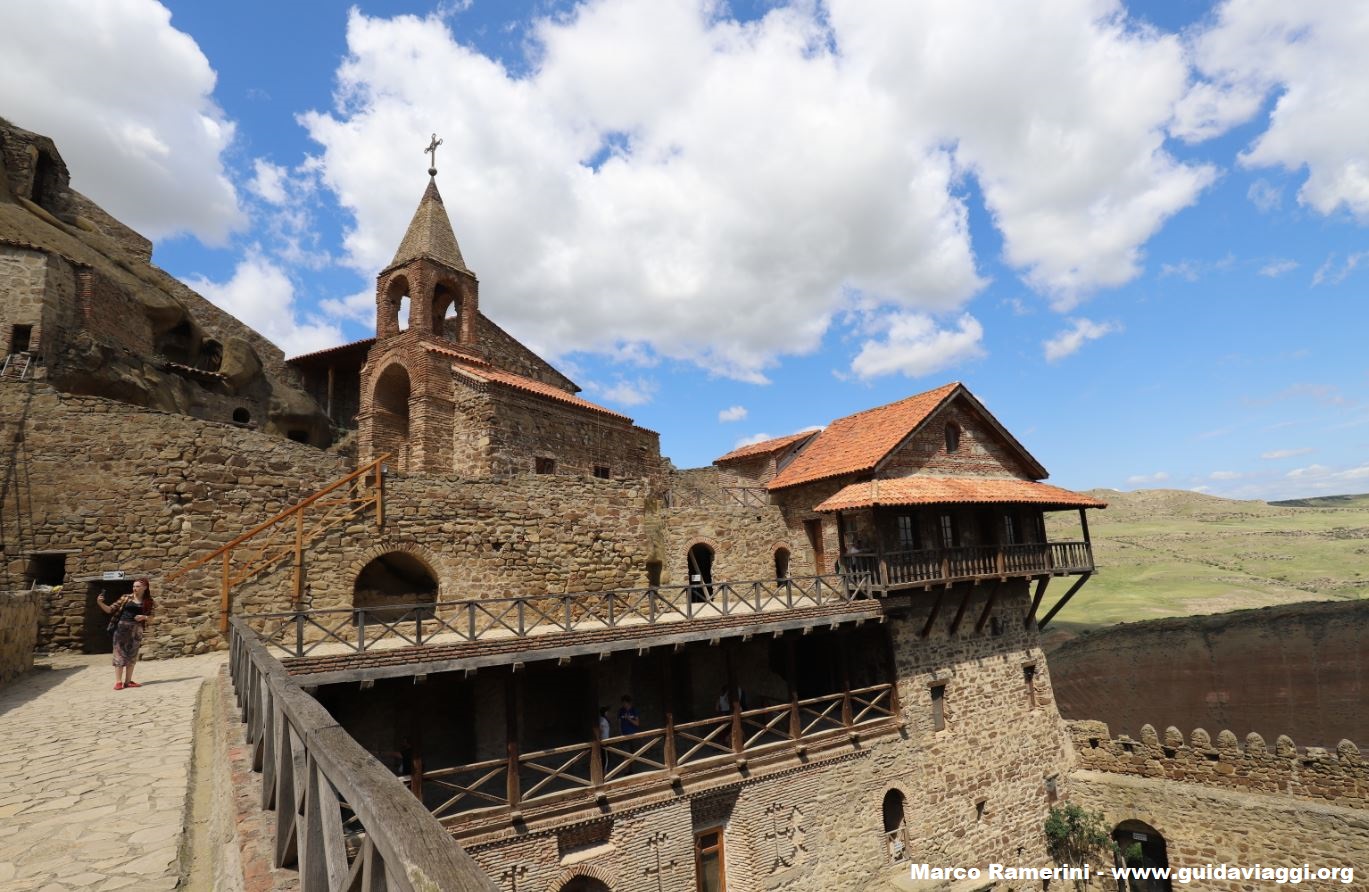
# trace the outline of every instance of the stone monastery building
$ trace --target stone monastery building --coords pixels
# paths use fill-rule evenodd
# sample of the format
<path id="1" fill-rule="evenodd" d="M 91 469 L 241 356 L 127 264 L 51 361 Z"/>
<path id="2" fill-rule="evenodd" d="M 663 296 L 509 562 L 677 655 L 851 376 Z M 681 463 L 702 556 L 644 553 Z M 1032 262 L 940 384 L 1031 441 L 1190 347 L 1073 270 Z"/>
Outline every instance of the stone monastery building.
<path id="1" fill-rule="evenodd" d="M 1050 866 L 1044 822 L 1053 803 L 1071 801 L 1102 811 L 1133 858 L 1180 868 L 1219 862 L 1369 867 L 1369 770 L 1349 741 L 1333 753 L 1197 730 L 1112 739 L 1105 725 L 1061 721 L 1038 632 L 1095 572 L 1086 513 L 1102 502 L 1042 482 L 1047 470 L 958 382 L 832 421 L 826 428 L 735 449 L 706 468 L 678 471 L 661 455 L 658 435 L 578 395 L 579 387 L 487 318 L 433 175 L 391 263 L 376 275 L 376 337 L 294 359 L 154 266 L 150 244 L 72 189 L 53 142 L 0 121 L 0 589 L 25 590 L 42 648 L 110 649 L 95 599 L 148 574 L 161 605 L 143 654 L 160 658 L 226 648 L 281 865 L 297 867 L 304 889 L 698 890 L 1043 889 L 1039 880 L 908 881 L 909 867 Z M 1060 513 L 1073 536 L 1048 537 L 1045 513 Z M 1255 890 L 1251 882 L 1217 879 L 1190 888 Z"/>

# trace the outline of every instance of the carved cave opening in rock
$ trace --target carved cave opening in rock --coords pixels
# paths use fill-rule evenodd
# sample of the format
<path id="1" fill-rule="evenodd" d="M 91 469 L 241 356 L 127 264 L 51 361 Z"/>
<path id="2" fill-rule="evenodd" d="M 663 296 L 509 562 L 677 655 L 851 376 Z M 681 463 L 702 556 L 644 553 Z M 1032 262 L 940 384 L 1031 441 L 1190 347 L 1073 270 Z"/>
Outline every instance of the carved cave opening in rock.
<path id="1" fill-rule="evenodd" d="M 384 608 L 368 611 L 367 618 L 388 621 L 406 618 L 412 606 L 432 604 L 437 600 L 438 584 L 434 573 L 421 559 L 407 552 L 396 551 L 383 554 L 373 559 L 361 570 L 354 583 L 353 604 L 354 608 Z"/>
<path id="2" fill-rule="evenodd" d="M 1138 820 L 1125 820 L 1118 825 L 1111 834 L 1119 849 L 1121 857 L 1129 867 L 1153 868 L 1168 868 L 1167 849 L 1164 837 L 1152 827 Z M 1157 878 L 1128 878 L 1127 883 L 1127 892 L 1172 892 L 1171 880 Z"/>
<path id="3" fill-rule="evenodd" d="M 377 455 L 389 453 L 395 456 L 400 470 L 408 470 L 408 444 L 410 429 L 409 405 L 411 392 L 410 376 L 402 365 L 394 364 L 385 369 L 376 383 L 373 404 L 375 412 L 373 427 L 373 448 Z"/>

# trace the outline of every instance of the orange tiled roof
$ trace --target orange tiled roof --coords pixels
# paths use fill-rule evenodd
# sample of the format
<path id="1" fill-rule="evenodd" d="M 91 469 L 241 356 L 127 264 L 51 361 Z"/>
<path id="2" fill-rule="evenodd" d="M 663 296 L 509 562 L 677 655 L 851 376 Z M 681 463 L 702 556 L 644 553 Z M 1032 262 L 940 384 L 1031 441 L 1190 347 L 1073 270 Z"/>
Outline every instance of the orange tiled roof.
<path id="1" fill-rule="evenodd" d="M 946 477 L 930 475 L 921 475 L 903 478 L 879 479 L 848 485 L 818 505 L 815 511 L 830 512 L 877 506 L 959 503 L 1036 504 L 1076 508 L 1106 508 L 1106 503 L 1092 497 L 1047 484 L 1019 479 Z"/>
<path id="2" fill-rule="evenodd" d="M 832 423 L 768 484 L 768 489 L 775 490 L 846 474 L 870 471 L 913 430 L 944 402 L 950 395 L 963 386 L 957 381 L 936 389 L 838 419 Z"/>
<path id="3" fill-rule="evenodd" d="M 810 430 L 758 442 L 740 447 L 714 460 L 714 464 L 721 464 L 729 462 L 746 460 L 777 452 L 793 444 L 812 438 L 818 431 Z"/>
<path id="4" fill-rule="evenodd" d="M 554 400 L 571 406 L 605 415 L 630 423 L 633 419 L 543 382 L 501 370 L 486 364 L 475 365 L 468 357 L 451 350 L 430 346 L 429 350 L 451 356 L 462 361 L 453 363 L 453 370 L 477 379 L 510 387 L 540 397 Z"/>

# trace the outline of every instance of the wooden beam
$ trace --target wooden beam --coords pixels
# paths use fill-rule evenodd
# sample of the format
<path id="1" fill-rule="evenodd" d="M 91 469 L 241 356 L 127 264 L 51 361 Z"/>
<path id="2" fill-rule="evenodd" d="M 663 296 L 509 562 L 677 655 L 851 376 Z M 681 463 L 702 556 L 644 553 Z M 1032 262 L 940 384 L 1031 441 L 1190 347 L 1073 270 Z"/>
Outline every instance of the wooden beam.
<path id="1" fill-rule="evenodd" d="M 927 638 L 935 623 L 939 615 L 947 589 L 943 586 L 938 592 L 935 601 L 924 625 L 921 631 L 920 637 Z"/>
<path id="2" fill-rule="evenodd" d="M 1002 586 L 1002 580 L 996 582 L 991 590 L 988 598 L 975 627 L 976 634 L 981 633 L 985 625 L 989 618 L 999 592 Z"/>
<path id="3" fill-rule="evenodd" d="M 1086 509 L 1080 507 L 1078 510 L 1082 531 L 1084 542 L 1088 545 L 1090 542 L 1090 536 L 1086 514 Z"/>
<path id="4" fill-rule="evenodd" d="M 1038 630 L 1043 630 L 1049 622 L 1069 601 L 1073 596 L 1091 576 L 1093 573 L 1084 573 L 1075 582 L 1065 594 L 1038 624 Z"/>
<path id="5" fill-rule="evenodd" d="M 948 634 L 952 636 L 956 633 L 961 623 L 969 603 L 976 589 L 975 586 L 965 585 L 965 594 L 958 609 L 951 626 Z"/>
<path id="6" fill-rule="evenodd" d="M 1038 577 L 1036 589 L 1030 609 L 1024 620 L 1024 628 L 1030 628 L 1035 619 L 1038 610 L 1051 577 L 1047 576 Z"/>

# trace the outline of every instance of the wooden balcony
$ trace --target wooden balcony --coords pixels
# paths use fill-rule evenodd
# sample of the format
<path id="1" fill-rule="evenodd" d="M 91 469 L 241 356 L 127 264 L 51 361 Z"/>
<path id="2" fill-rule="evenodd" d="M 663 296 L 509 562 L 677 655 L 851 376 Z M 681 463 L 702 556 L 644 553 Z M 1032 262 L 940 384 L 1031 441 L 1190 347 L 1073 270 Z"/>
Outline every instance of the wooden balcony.
<path id="1" fill-rule="evenodd" d="M 1040 543 L 900 551 L 862 555 L 848 555 L 842 559 L 842 568 L 845 573 L 867 574 L 876 587 L 891 590 L 912 587 L 924 587 L 987 579 L 1026 578 L 1087 574 L 1094 572 L 1091 544 L 1085 540 Z"/>

